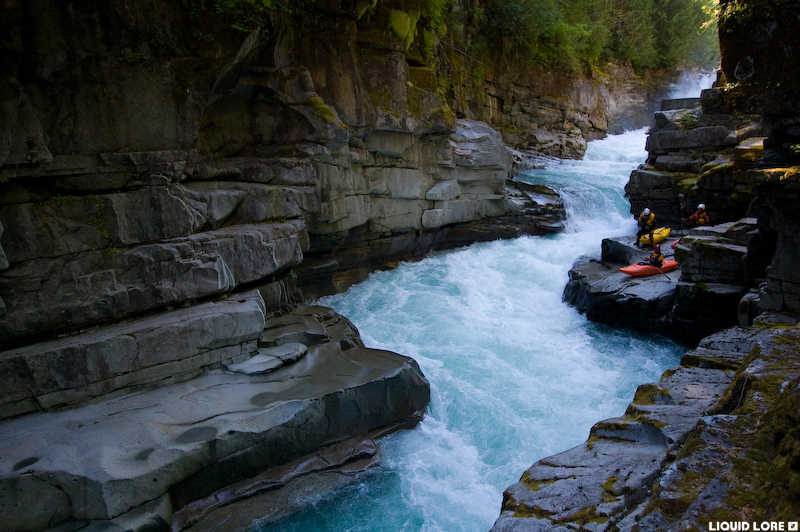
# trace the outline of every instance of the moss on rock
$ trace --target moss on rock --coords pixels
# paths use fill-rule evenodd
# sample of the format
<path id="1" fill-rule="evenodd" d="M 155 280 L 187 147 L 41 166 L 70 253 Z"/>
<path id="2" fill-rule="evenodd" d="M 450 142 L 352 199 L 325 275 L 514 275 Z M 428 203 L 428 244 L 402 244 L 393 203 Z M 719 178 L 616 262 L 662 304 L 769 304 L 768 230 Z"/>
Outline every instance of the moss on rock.
<path id="1" fill-rule="evenodd" d="M 416 34 L 416 26 L 420 16 L 420 12 L 415 12 L 410 14 L 405 12 L 393 9 L 390 13 L 389 18 L 390 28 L 396 36 L 404 42 L 407 51 L 413 41 Z"/>
<path id="2" fill-rule="evenodd" d="M 654 384 L 645 384 L 638 387 L 633 400 L 633 403 L 641 405 L 651 405 L 658 404 L 662 401 L 664 397 L 670 397 L 669 391 L 665 388 L 660 388 Z"/>

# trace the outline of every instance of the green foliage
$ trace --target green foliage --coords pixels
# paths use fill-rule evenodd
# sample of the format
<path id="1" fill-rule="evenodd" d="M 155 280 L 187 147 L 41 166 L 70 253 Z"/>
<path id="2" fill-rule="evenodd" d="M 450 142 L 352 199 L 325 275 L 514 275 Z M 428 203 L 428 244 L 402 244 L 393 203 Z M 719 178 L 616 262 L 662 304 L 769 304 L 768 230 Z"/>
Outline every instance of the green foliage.
<path id="1" fill-rule="evenodd" d="M 520 66 L 532 60 L 541 63 L 550 63 L 556 50 L 554 45 L 560 32 L 564 32 L 562 26 L 564 22 L 553 0 L 488 0 L 480 22 L 480 34 L 487 49 L 492 49 L 495 55 L 504 60 L 512 60 Z"/>
<path id="2" fill-rule="evenodd" d="M 689 58 L 693 51 L 696 58 L 700 60 L 705 55 L 704 63 L 716 57 L 714 50 L 716 40 L 714 28 L 709 25 L 713 17 L 699 0 L 614 0 L 615 8 L 609 14 L 613 37 L 611 45 L 612 58 L 630 62 L 636 68 L 670 68 Z M 706 49 L 704 53 L 699 50 Z"/>
<path id="3" fill-rule="evenodd" d="M 469 52 L 473 56 L 489 55 L 503 63 L 515 63 L 519 69 L 539 65 L 566 71 L 588 70 L 604 61 L 626 62 L 636 69 L 653 68 L 671 68 L 686 60 L 707 68 L 718 62 L 716 31 L 714 25 L 714 0 L 480 0 L 468 3 L 469 7 L 460 12 L 450 13 L 451 33 L 465 32 L 462 42 L 470 47 Z M 470 27 L 476 28 L 473 34 L 469 34 Z"/>
<path id="4" fill-rule="evenodd" d="M 423 7 L 423 14 L 430 22 L 431 27 L 443 31 L 445 27 L 444 24 L 444 19 L 447 12 L 450 8 L 453 0 L 425 0 Z"/>
<path id="5" fill-rule="evenodd" d="M 214 37 L 213 33 L 205 33 L 199 29 L 195 29 L 192 34 L 194 38 L 202 41 L 210 43 L 214 41 L 215 37 Z"/>
<path id="6" fill-rule="evenodd" d="M 97 201 L 95 216 L 92 223 L 95 225 L 107 242 L 107 246 L 103 251 L 108 254 L 113 254 L 118 252 L 118 248 L 115 246 L 110 233 L 106 227 L 105 224 L 103 215 L 105 206 L 103 201 Z"/>
<path id="7" fill-rule="evenodd" d="M 118 58 L 119 61 L 129 64 L 134 64 L 141 58 L 130 49 L 123 50 Z"/>
<path id="8" fill-rule="evenodd" d="M 698 127 L 698 120 L 697 111 L 691 110 L 682 112 L 679 117 L 675 120 L 683 131 L 694 129 Z"/>

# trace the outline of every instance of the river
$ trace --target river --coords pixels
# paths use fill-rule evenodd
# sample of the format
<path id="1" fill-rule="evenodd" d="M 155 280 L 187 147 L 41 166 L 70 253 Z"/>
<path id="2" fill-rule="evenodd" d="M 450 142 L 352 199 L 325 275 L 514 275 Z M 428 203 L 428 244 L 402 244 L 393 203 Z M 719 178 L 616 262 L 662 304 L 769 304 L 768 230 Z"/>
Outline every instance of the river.
<path id="1" fill-rule="evenodd" d="M 622 415 L 638 384 L 657 381 L 664 370 L 677 365 L 684 350 L 664 337 L 648 336 L 591 323 L 561 300 L 569 269 L 578 255 L 598 252 L 603 237 L 635 233 L 635 226 L 622 190 L 632 170 L 646 158 L 644 129 L 590 143 L 583 161 L 568 161 L 521 175 L 517 179 L 554 186 L 563 196 L 569 217 L 566 231 L 557 235 L 481 243 L 457 250 L 434 254 L 420 262 L 404 263 L 394 270 L 376 273 L 344 293 L 320 300 L 355 322 L 367 346 L 391 350 L 415 358 L 431 383 L 432 400 L 425 418 L 416 429 L 398 432 L 381 440 L 383 466 L 362 475 L 359 482 L 332 497 L 319 499 L 306 511 L 261 532 L 382 531 L 488 531 L 499 515 L 503 491 L 537 460 L 585 442 L 591 426 L 601 419 Z"/>

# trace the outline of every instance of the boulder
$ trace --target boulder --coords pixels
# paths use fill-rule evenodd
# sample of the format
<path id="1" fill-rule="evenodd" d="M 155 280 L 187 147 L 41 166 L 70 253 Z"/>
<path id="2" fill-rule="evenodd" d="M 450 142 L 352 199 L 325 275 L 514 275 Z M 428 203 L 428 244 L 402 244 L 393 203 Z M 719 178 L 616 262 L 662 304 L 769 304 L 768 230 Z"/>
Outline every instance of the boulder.
<path id="1" fill-rule="evenodd" d="M 681 281 L 688 282 L 723 283 L 743 285 L 745 276 L 743 258 L 747 252 L 746 246 L 732 243 L 713 236 L 690 236 L 682 237 L 675 249 L 675 255 L 684 273 Z"/>
<path id="2" fill-rule="evenodd" d="M 699 282 L 694 283 L 681 281 L 676 287 L 676 301 L 669 318 L 674 337 L 690 345 L 694 345 L 701 339 L 711 334 L 739 323 L 738 314 L 739 303 L 748 290 L 746 286 L 726 284 Z"/>
<path id="3" fill-rule="evenodd" d="M 685 150 L 695 148 L 714 150 L 723 148 L 730 131 L 726 126 L 708 126 L 691 129 L 684 131 L 663 129 L 648 136 L 647 145 L 647 151 L 653 154 L 666 153 L 670 151 Z"/>
<path id="4" fill-rule="evenodd" d="M 511 157 L 500 134 L 488 125 L 473 121 L 459 120 L 457 130 L 449 136 L 454 155 L 453 159 L 456 165 L 468 167 L 484 167 L 488 169 L 502 170 L 509 172 L 512 166 Z"/>
<path id="5" fill-rule="evenodd" d="M 569 280 L 564 290 L 563 299 L 593 321 L 630 328 L 644 332 L 658 332 L 669 335 L 667 318 L 676 300 L 676 288 L 681 274 L 680 270 L 644 277 L 634 277 L 620 272 L 619 268 L 640 261 L 648 252 L 635 246 L 635 236 L 603 239 L 600 257 L 583 256 L 576 261 L 569 273 Z M 669 238 L 661 247 L 666 258 L 672 258 Z"/>
<path id="6" fill-rule="evenodd" d="M 456 199 L 461 193 L 461 188 L 457 181 L 443 181 L 435 184 L 425 195 L 425 199 L 432 201 L 447 201 Z"/>
<path id="7" fill-rule="evenodd" d="M 679 155 L 659 155 L 656 159 L 654 166 L 657 170 L 670 172 L 691 173 L 699 173 L 702 161 Z"/>

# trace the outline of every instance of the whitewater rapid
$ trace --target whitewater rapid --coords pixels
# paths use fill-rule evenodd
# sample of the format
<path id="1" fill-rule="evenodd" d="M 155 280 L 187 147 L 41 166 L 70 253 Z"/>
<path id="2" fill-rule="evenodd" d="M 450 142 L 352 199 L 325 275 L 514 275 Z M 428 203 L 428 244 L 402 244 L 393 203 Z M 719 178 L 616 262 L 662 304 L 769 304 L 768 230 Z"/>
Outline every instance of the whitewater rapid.
<path id="1" fill-rule="evenodd" d="M 355 323 L 366 345 L 397 352 L 415 358 L 431 384 L 432 398 L 427 414 L 417 428 L 398 432 L 381 440 L 383 466 L 363 474 L 358 483 L 333 496 L 316 500 L 310 509 L 263 531 L 487 531 L 501 512 L 502 492 L 537 460 L 585 442 L 592 424 L 602 419 L 622 415 L 639 384 L 658 380 L 664 369 L 677 365 L 683 349 L 663 337 L 642 335 L 591 323 L 561 300 L 569 269 L 577 256 L 598 252 L 603 237 L 635 233 L 635 226 L 622 190 L 632 170 L 646 158 L 644 130 L 591 142 L 584 161 L 567 161 L 517 177 L 525 181 L 551 185 L 563 195 L 569 217 L 566 231 L 558 235 L 489 242 L 431 256 L 419 262 L 403 263 L 393 271 L 377 272 L 345 293 L 320 300 Z"/>

